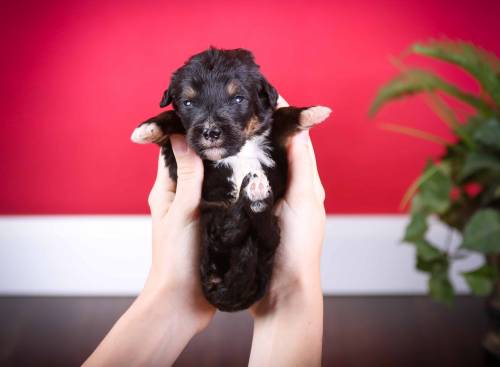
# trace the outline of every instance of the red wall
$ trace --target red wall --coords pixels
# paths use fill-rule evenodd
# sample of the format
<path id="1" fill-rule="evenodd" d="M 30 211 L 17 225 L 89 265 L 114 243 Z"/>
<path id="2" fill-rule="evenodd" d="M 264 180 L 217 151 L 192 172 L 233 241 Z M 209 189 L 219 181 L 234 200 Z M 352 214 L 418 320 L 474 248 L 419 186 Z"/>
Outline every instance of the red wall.
<path id="1" fill-rule="evenodd" d="M 379 129 L 376 122 L 394 122 L 422 128 L 447 136 L 446 130 L 419 99 L 387 107 L 374 122 L 367 119 L 367 109 L 379 86 L 395 73 L 388 56 L 397 54 L 413 42 L 443 35 L 469 40 L 500 54 L 499 1 L 376 0 L 368 1 L 197 1 L 102 1 L 87 1 L 11 2 L 2 5 L 0 24 L 3 51 L 0 59 L 3 120 L 1 124 L 0 165 L 0 214 L 111 213 L 145 213 L 147 194 L 154 179 L 157 147 L 133 145 L 128 139 L 136 123 L 159 112 L 158 102 L 171 74 L 190 55 L 212 45 L 225 48 L 245 47 L 252 50 L 267 77 L 290 102 L 298 105 L 323 104 L 333 108 L 333 115 L 325 124 L 312 132 L 320 170 L 327 192 L 327 208 L 330 213 L 394 213 L 406 188 L 423 166 L 427 155 L 438 155 L 439 147 Z M 455 70 L 443 69 L 446 76 L 457 78 L 466 88 L 474 88 L 469 79 Z"/>

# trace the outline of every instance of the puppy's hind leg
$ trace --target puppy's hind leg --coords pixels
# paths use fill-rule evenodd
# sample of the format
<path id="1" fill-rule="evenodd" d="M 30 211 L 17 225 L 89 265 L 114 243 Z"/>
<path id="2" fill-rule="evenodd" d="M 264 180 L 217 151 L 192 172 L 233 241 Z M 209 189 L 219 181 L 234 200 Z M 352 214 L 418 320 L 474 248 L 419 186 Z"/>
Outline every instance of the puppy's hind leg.
<path id="1" fill-rule="evenodd" d="M 243 298 L 251 297 L 247 293 L 253 286 L 253 279 L 256 271 L 257 249 L 253 247 L 249 237 L 250 222 L 242 206 L 244 201 L 239 200 L 235 204 L 231 205 L 212 203 L 203 203 L 201 207 L 201 220 L 202 224 L 200 274 L 203 292 L 210 303 L 224 311 L 235 311 L 241 309 Z"/>
<path id="2" fill-rule="evenodd" d="M 241 186 L 238 201 L 226 207 L 220 204 L 212 203 L 204 203 L 201 208 L 202 218 L 202 247 L 201 270 L 202 288 L 205 295 L 210 302 L 221 310 L 226 311 L 237 311 L 248 307 L 260 298 L 265 292 L 271 272 L 271 265 L 275 249 L 279 242 L 279 233 L 276 220 L 272 215 L 273 196 L 267 179 L 262 172 L 250 173 L 245 177 Z"/>

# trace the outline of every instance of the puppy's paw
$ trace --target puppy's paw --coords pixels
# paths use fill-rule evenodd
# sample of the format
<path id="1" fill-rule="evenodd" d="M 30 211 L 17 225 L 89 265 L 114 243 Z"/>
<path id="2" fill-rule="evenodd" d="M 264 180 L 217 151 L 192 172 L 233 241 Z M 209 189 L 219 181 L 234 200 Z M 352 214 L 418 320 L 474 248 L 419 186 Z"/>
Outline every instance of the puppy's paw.
<path id="1" fill-rule="evenodd" d="M 268 181 L 267 177 L 261 172 L 257 172 L 255 173 L 251 173 L 246 176 L 244 181 L 246 185 L 244 188 L 244 193 L 250 202 L 250 209 L 254 212 L 261 212 L 265 210 L 268 205 L 266 201 L 271 195 L 271 188 Z"/>
<path id="2" fill-rule="evenodd" d="M 299 125 L 304 129 L 308 129 L 317 124 L 321 123 L 327 118 L 328 118 L 331 112 L 330 108 L 322 106 L 314 106 L 302 111 L 300 114 Z"/>
<path id="3" fill-rule="evenodd" d="M 159 126 L 154 122 L 148 122 L 150 123 L 145 123 L 137 127 L 133 132 L 131 136 L 132 142 L 140 144 L 157 143 L 161 141 L 165 136 L 163 132 Z"/>

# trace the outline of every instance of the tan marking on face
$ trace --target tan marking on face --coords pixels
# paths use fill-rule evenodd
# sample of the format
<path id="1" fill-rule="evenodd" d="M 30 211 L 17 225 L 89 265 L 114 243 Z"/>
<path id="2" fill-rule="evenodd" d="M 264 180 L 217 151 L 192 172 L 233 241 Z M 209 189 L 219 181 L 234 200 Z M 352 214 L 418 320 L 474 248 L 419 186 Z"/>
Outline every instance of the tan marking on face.
<path id="1" fill-rule="evenodd" d="M 247 138 L 253 136 L 260 126 L 261 124 L 257 116 L 253 115 L 248 121 L 244 130 L 244 133 Z"/>
<path id="2" fill-rule="evenodd" d="M 238 90 L 238 84 L 235 80 L 231 80 L 227 85 L 226 87 L 227 91 L 230 96 L 234 96 Z"/>
<path id="3" fill-rule="evenodd" d="M 188 86 L 184 88 L 182 92 L 183 97 L 186 98 L 190 99 L 195 97 L 197 94 L 196 90 L 192 87 L 190 86 Z"/>

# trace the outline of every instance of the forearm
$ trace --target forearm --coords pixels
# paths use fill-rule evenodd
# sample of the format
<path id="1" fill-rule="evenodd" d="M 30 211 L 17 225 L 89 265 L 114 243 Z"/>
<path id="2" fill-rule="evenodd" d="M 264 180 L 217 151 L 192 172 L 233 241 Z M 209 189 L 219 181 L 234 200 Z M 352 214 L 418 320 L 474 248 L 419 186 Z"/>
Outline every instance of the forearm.
<path id="1" fill-rule="evenodd" d="M 310 282 L 299 282 L 293 290 L 277 296 L 272 305 L 266 305 L 273 309 L 255 317 L 253 339 L 249 366 L 319 366 L 321 362 L 323 323 L 323 297 L 319 280 Z"/>
<path id="2" fill-rule="evenodd" d="M 83 365 L 88 366 L 168 366 L 172 364 L 190 340 L 200 330 L 196 317 L 185 312 L 185 308 L 181 305 L 176 304 L 177 295 L 173 295 L 173 291 L 167 290 L 144 290 L 121 318 L 117 322 L 98 347 Z"/>

